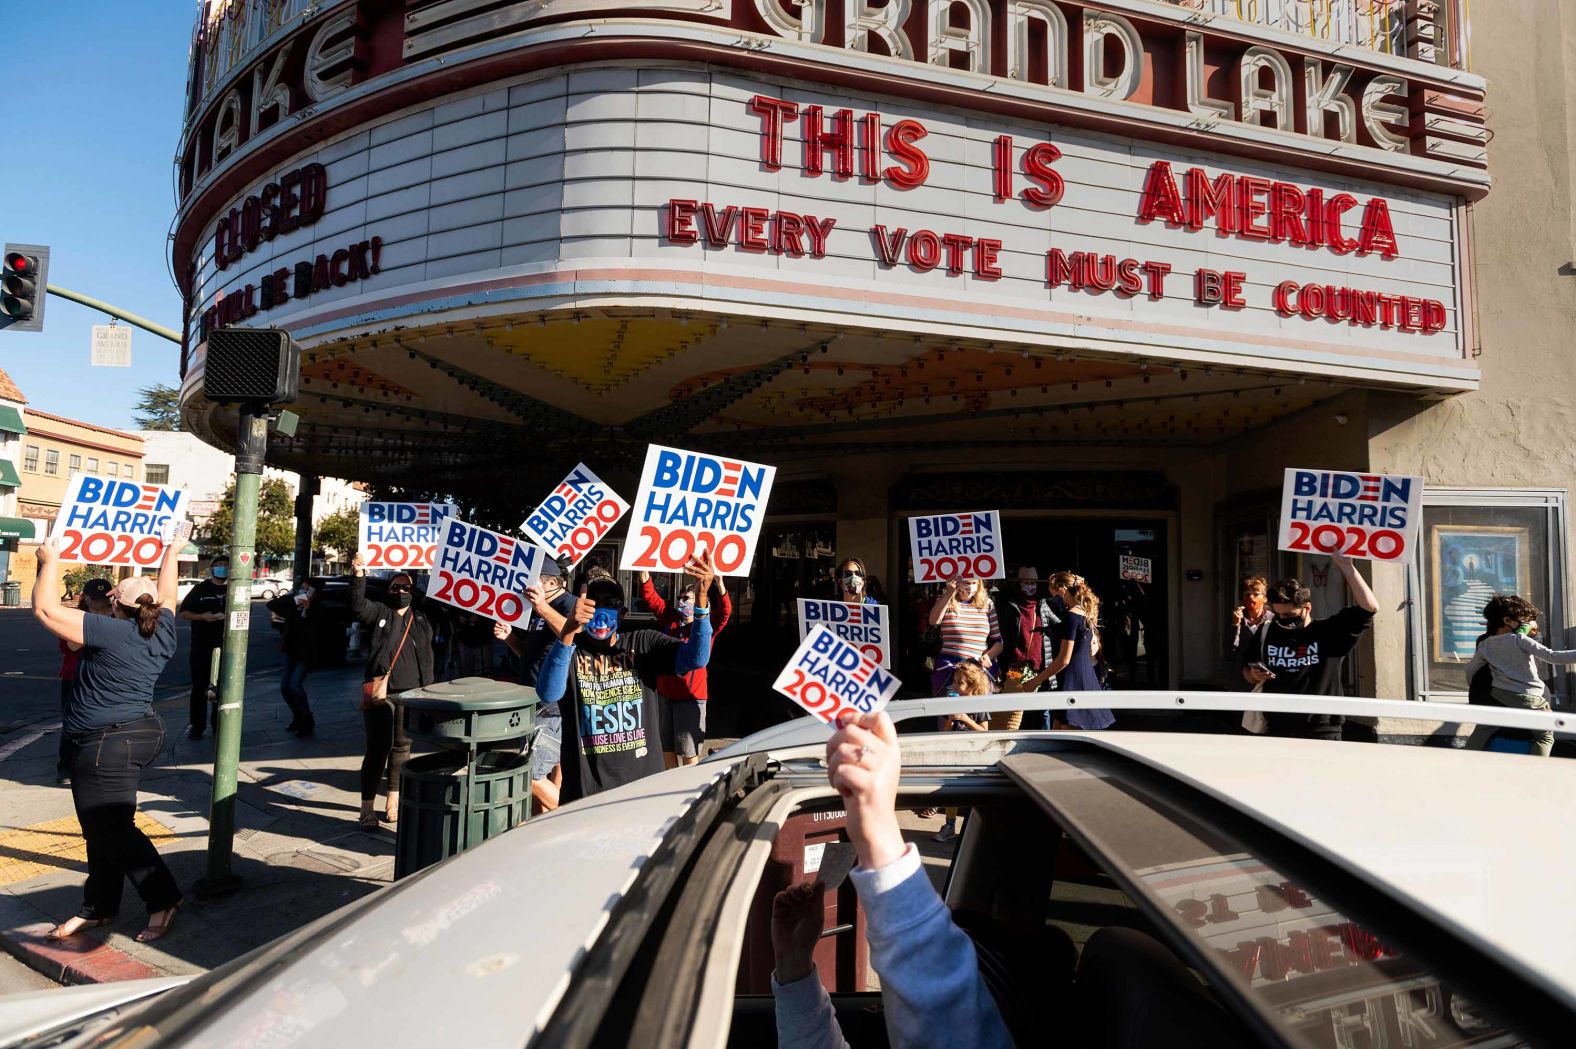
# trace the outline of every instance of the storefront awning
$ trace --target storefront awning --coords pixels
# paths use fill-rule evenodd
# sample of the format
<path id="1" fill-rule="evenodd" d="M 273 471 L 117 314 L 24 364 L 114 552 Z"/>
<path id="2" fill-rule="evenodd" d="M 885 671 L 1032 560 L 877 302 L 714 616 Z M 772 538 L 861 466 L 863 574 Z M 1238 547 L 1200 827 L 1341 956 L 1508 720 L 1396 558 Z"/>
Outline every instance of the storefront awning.
<path id="1" fill-rule="evenodd" d="M 0 540 L 18 539 L 31 541 L 36 538 L 34 524 L 30 519 L 7 517 L 0 517 Z"/>
<path id="2" fill-rule="evenodd" d="M 14 463 L 7 459 L 0 459 L 0 486 L 20 487 L 21 481 Z"/>
<path id="3" fill-rule="evenodd" d="M 7 432 L 19 435 L 25 435 L 27 431 L 19 409 L 10 406 L 0 405 L 0 432 Z"/>

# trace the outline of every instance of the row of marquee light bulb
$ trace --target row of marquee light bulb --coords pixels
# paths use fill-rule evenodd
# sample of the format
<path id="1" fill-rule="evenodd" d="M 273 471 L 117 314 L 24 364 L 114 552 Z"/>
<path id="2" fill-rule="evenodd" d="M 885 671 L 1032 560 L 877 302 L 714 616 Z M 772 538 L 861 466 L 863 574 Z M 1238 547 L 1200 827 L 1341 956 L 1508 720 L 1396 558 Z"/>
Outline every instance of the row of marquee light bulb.
<path id="1" fill-rule="evenodd" d="M 927 341 L 919 335 L 911 336 L 916 357 L 904 365 L 829 364 L 818 367 L 834 367 L 840 377 L 849 369 L 866 371 L 871 377 L 851 390 L 846 386 L 823 386 L 821 396 L 837 403 L 817 409 L 799 407 L 817 396 L 803 388 L 768 393 L 763 399 L 775 415 L 791 397 L 798 404 L 788 412 L 806 419 L 833 419 L 835 411 L 878 417 L 891 416 L 913 399 L 928 405 L 938 396 L 959 403 L 969 395 L 974 411 L 983 406 L 983 395 L 994 391 L 960 389 L 956 376 L 946 377 L 946 390 L 930 390 L 928 382 L 915 394 L 905 385 L 890 391 L 894 379 L 909 379 L 911 370 L 924 371 Z M 1134 381 L 1148 385 L 1157 371 L 1169 371 L 1181 381 L 1187 381 L 1192 369 L 1210 378 L 1218 374 L 1244 377 L 1247 369 L 1153 363 L 1141 357 L 1134 361 L 1139 375 L 1040 382 L 1040 393 L 1049 394 L 1053 387 L 1076 393 L 1084 383 L 1102 383 L 1107 389 Z M 1026 348 L 1004 349 L 992 341 L 969 342 L 945 340 L 931 343 L 938 364 L 944 363 L 947 352 L 979 351 L 1005 357 L 1015 356 L 1031 361 L 1034 370 L 1042 370 L 1047 359 L 1054 362 L 1084 361 L 1111 364 L 1109 358 L 1059 349 L 1041 353 Z M 410 358 L 427 357 L 429 365 L 499 406 L 508 408 L 508 398 L 488 394 L 479 386 L 490 381 L 477 376 L 461 377 L 461 370 L 414 350 L 427 342 L 430 333 L 419 331 L 407 335 L 383 336 L 386 344 L 406 349 Z M 376 350 L 385 342 L 374 336 L 364 341 L 349 337 L 307 353 L 306 362 L 346 361 L 362 350 Z M 768 319 L 731 320 L 725 316 L 702 324 L 700 334 L 663 351 L 662 361 L 672 359 L 704 338 L 714 337 L 733 324 L 752 324 L 766 331 L 774 326 Z M 1122 409 L 1130 401 L 1136 404 L 1148 400 L 1155 404 L 1186 399 L 1198 402 L 1202 396 L 1240 397 L 1241 390 L 1219 390 L 1190 394 L 1146 395 L 1138 391 L 1100 406 Z M 464 326 L 446 326 L 442 331 L 447 338 L 469 333 L 492 344 L 496 332 L 511 332 L 527 322 L 510 319 L 497 323 L 472 322 L 468 332 Z M 1279 397 L 1284 385 L 1307 385 L 1308 376 L 1265 371 L 1262 375 L 1276 384 L 1272 386 L 1254 386 L 1254 390 L 1269 389 Z M 816 332 L 808 324 L 791 325 L 803 336 L 822 339 L 817 349 L 824 354 L 843 334 L 839 331 Z M 711 386 L 711 378 L 677 386 L 669 397 L 675 403 Z M 538 327 L 596 319 L 596 315 L 576 310 L 570 318 L 558 319 L 540 313 L 535 320 Z M 365 414 L 380 409 L 387 415 L 399 411 L 394 395 L 380 390 L 381 404 L 360 404 Z M 664 314 L 621 315 L 620 333 L 613 340 L 619 344 L 630 320 L 661 320 Z M 799 353 L 800 371 L 812 375 L 811 350 Z M 358 407 L 356 402 L 314 391 L 322 403 L 339 399 L 345 407 Z M 687 327 L 692 320 L 689 314 L 675 311 L 665 316 Z M 530 360 L 530 350 L 503 346 L 504 352 Z M 1005 362 L 987 366 L 1001 369 L 1004 377 L 1013 377 L 1014 364 Z M 1069 410 L 1070 405 L 1041 405 L 1027 411 Z M 608 388 L 564 377 L 577 385 L 599 392 Z M 1007 389 L 1011 397 L 1034 385 L 1033 381 Z M 975 383 L 984 384 L 988 373 L 976 368 Z M 862 386 L 871 386 L 870 395 L 855 400 Z M 746 429 L 747 423 L 736 422 L 735 429 Z M 1326 379 L 1325 386 L 1334 388 L 1334 379 Z M 409 404 L 414 398 L 407 393 L 402 399 Z M 760 387 L 777 373 L 753 385 Z M 731 376 L 719 375 L 716 381 L 725 381 Z M 1093 410 L 1094 405 L 1075 405 Z"/>

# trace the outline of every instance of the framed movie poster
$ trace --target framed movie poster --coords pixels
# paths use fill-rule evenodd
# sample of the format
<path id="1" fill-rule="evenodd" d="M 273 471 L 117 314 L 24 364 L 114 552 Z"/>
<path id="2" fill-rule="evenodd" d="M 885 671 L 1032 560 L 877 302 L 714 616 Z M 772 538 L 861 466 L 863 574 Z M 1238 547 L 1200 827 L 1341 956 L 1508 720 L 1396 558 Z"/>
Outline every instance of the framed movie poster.
<path id="1" fill-rule="evenodd" d="M 1474 654 L 1477 637 L 1484 632 L 1483 606 L 1495 593 L 1532 595 L 1534 591 L 1531 562 L 1531 539 L 1528 527 L 1430 523 L 1427 529 L 1427 551 L 1431 589 L 1429 604 L 1433 617 L 1433 661 L 1437 663 L 1466 662 Z"/>

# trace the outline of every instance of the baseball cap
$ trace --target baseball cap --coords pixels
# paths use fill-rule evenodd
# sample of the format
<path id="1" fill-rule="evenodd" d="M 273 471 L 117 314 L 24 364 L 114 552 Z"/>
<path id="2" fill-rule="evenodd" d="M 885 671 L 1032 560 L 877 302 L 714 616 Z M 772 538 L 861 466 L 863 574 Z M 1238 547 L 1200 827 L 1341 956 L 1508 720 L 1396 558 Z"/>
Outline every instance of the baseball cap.
<path id="1" fill-rule="evenodd" d="M 539 574 L 541 577 L 561 577 L 564 573 L 554 557 L 544 557 Z"/>
<path id="2" fill-rule="evenodd" d="M 116 599 L 119 604 L 133 608 L 137 606 L 143 596 L 149 597 L 154 603 L 158 603 L 158 592 L 156 583 L 152 578 L 144 576 L 132 576 L 120 581 L 115 588 Z"/>
<path id="3" fill-rule="evenodd" d="M 114 586 L 108 579 L 96 578 L 87 581 L 83 588 L 83 595 L 96 599 L 106 599 Z"/>

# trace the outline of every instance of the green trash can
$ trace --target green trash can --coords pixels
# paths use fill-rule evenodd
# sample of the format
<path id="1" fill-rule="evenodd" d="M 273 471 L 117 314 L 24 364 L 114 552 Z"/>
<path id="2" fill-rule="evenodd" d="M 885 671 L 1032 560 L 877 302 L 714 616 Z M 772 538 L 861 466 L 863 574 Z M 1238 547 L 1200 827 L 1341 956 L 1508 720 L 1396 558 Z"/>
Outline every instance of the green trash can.
<path id="1" fill-rule="evenodd" d="M 395 880 L 421 870 L 517 826 L 528 818 L 530 809 L 530 746 L 538 730 L 532 729 L 525 752 L 494 750 L 478 754 L 473 774 L 463 752 L 437 752 L 408 760 L 401 777 L 402 788 L 396 850 Z"/>
<path id="2" fill-rule="evenodd" d="M 17 581 L 7 581 L 0 585 L 0 603 L 5 607 L 19 607 L 21 603 L 21 584 Z"/>
<path id="3" fill-rule="evenodd" d="M 464 678 L 402 693 L 395 699 L 412 741 L 424 741 L 439 748 L 439 752 L 410 759 L 402 772 L 395 875 L 396 880 L 466 850 L 519 824 L 530 817 L 530 758 L 538 730 L 533 719 L 538 699 L 534 689 L 511 682 L 480 678 Z"/>

